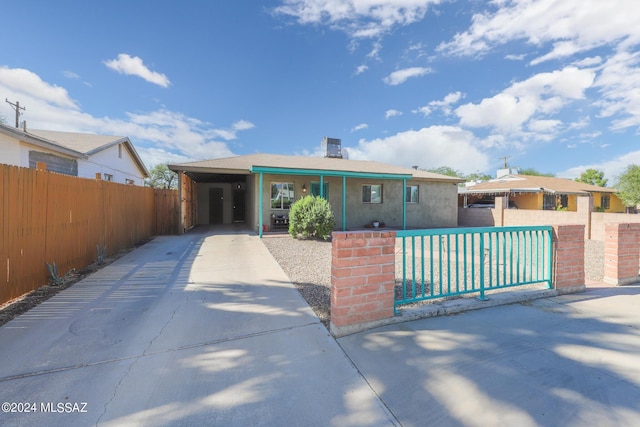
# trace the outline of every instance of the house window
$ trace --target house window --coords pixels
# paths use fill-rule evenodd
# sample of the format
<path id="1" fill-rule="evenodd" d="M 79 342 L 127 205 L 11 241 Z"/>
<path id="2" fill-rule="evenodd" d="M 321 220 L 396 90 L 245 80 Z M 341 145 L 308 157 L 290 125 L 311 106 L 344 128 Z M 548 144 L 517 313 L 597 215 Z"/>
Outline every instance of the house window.
<path id="1" fill-rule="evenodd" d="M 310 194 L 314 196 L 320 196 L 320 183 L 318 182 L 311 182 L 310 187 Z M 328 183 L 324 181 L 323 186 L 323 192 L 322 197 L 327 200 L 328 200 Z"/>
<path id="2" fill-rule="evenodd" d="M 419 186 L 407 186 L 406 189 L 406 203 L 419 203 Z"/>
<path id="3" fill-rule="evenodd" d="M 289 209 L 291 205 L 294 201 L 295 196 L 293 183 L 275 182 L 271 184 L 271 209 Z"/>
<path id="4" fill-rule="evenodd" d="M 125 179 L 125 183 L 129 185 L 134 185 L 134 181 L 131 179 Z"/>
<path id="5" fill-rule="evenodd" d="M 122 146 L 120 143 L 118 146 L 118 157 L 121 158 L 122 158 Z"/>
<path id="6" fill-rule="evenodd" d="M 106 181 L 113 181 L 113 175 L 111 174 L 104 173 L 103 175 L 103 179 Z"/>
<path id="7" fill-rule="evenodd" d="M 561 208 L 568 208 L 568 195 L 564 194 L 565 195 L 544 194 L 543 205 L 543 209 L 548 210 L 557 210 Z"/>
<path id="8" fill-rule="evenodd" d="M 362 185 L 362 203 L 368 203 L 377 204 L 382 203 L 382 185 Z"/>
<path id="9" fill-rule="evenodd" d="M 606 210 L 610 209 L 610 196 L 608 195 L 603 195 L 605 196 L 601 196 L 601 208 Z"/>

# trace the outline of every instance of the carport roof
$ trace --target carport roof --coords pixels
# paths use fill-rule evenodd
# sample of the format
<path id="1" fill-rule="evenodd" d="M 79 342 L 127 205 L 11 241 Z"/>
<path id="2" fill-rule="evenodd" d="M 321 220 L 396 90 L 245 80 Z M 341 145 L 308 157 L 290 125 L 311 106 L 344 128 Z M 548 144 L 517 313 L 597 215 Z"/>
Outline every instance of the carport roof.
<path id="1" fill-rule="evenodd" d="M 439 174 L 372 161 L 352 160 L 336 158 L 313 157 L 305 156 L 293 156 L 273 154 L 251 154 L 247 155 L 177 164 L 167 165 L 171 170 L 185 172 L 195 177 L 198 182 L 197 175 L 202 174 L 249 174 L 257 172 L 265 172 L 276 173 L 280 172 L 307 174 L 314 173 L 321 174 L 363 176 L 377 175 L 400 178 L 456 183 L 463 182 L 462 179 Z"/>

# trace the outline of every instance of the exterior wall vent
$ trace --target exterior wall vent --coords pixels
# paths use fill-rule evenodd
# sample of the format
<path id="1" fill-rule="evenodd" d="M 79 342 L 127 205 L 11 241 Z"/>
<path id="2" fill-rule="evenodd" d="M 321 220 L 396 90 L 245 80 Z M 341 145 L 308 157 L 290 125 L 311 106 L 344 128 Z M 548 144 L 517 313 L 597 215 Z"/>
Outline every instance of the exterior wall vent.
<path id="1" fill-rule="evenodd" d="M 322 141 L 322 149 L 325 158 L 343 158 L 342 153 L 341 144 L 341 140 L 334 138 L 324 137 Z"/>

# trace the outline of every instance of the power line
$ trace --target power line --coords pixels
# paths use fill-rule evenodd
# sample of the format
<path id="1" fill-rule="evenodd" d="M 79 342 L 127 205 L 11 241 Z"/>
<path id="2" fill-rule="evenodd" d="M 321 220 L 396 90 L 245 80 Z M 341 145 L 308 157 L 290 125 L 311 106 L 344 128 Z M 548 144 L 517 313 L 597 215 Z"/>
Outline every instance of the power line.
<path id="1" fill-rule="evenodd" d="M 19 129 L 19 122 L 20 110 L 26 110 L 26 108 L 20 106 L 19 101 L 15 101 L 17 102 L 15 104 L 10 102 L 6 97 L 4 101 L 11 105 L 15 112 L 15 127 Z"/>

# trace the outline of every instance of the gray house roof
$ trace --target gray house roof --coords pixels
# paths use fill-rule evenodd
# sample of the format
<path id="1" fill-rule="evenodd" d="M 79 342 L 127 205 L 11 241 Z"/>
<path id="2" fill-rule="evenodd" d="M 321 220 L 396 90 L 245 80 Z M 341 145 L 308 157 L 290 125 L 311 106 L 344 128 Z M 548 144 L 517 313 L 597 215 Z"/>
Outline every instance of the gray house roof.
<path id="1" fill-rule="evenodd" d="M 186 172 L 197 178 L 199 174 L 221 173 L 226 174 L 251 174 L 253 169 L 266 168 L 273 168 L 291 171 L 299 170 L 307 172 L 312 171 L 326 171 L 381 175 L 407 175 L 407 179 L 417 179 L 431 181 L 456 183 L 463 182 L 463 179 L 448 176 L 439 174 L 372 161 L 352 160 L 336 158 L 332 158 L 301 156 L 293 156 L 273 154 L 264 154 L 260 153 L 240 156 L 167 165 L 171 170 Z"/>
<path id="2" fill-rule="evenodd" d="M 43 130 L 31 130 L 26 131 L 0 124 L 0 132 L 24 142 L 30 144 L 47 149 L 79 159 L 87 159 L 92 155 L 116 145 L 123 144 L 131 156 L 136 165 L 145 177 L 149 177 L 149 172 L 128 137 L 93 134 Z"/>

